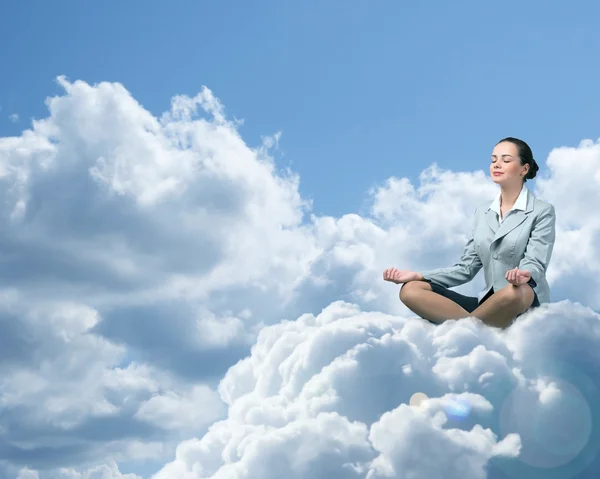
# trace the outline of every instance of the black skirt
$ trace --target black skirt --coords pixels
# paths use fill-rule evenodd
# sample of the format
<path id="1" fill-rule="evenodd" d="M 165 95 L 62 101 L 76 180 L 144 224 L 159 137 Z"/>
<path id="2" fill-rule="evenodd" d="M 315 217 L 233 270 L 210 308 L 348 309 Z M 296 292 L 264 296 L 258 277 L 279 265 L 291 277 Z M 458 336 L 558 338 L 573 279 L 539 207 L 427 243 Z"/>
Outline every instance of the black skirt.
<path id="1" fill-rule="evenodd" d="M 490 297 L 494 292 L 493 288 L 479 301 L 477 297 L 466 296 L 440 285 L 430 281 L 427 281 L 432 288 L 433 292 L 441 295 L 451 300 L 470 313 L 472 313 L 476 308 Z M 528 310 L 541 306 L 537 295 L 534 289 L 534 299 L 532 304 Z"/>

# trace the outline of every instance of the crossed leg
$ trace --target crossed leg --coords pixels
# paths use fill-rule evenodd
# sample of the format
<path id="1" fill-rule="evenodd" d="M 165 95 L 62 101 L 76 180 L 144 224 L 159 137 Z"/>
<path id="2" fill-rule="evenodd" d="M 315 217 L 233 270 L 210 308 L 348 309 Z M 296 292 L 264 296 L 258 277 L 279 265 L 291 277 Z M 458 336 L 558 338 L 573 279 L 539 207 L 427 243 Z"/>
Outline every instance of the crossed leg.
<path id="1" fill-rule="evenodd" d="M 526 284 L 516 286 L 509 284 L 493 294 L 473 311 L 469 312 L 450 299 L 433 292 L 430 284 L 424 281 L 413 281 L 403 284 L 400 290 L 400 300 L 412 311 L 419 316 L 432 322 L 439 323 L 449 319 L 458 319 L 472 316 L 476 317 L 486 324 L 496 327 L 506 328 L 514 319 L 518 315 L 525 311 L 532 305 L 534 298 L 533 288 Z"/>
<path id="2" fill-rule="evenodd" d="M 402 302 L 412 311 L 420 317 L 436 323 L 440 323 L 448 319 L 458 319 L 470 316 L 469 312 L 450 299 L 433 292 L 431 285 L 425 281 L 411 281 L 402 285 L 399 295 Z"/>
<path id="3" fill-rule="evenodd" d="M 470 315 L 478 318 L 483 322 L 491 326 L 503 328 L 509 326 L 516 316 L 526 311 L 533 304 L 534 298 L 534 292 L 531 286 L 527 284 L 517 286 L 509 284 L 493 294 L 473 311 Z"/>

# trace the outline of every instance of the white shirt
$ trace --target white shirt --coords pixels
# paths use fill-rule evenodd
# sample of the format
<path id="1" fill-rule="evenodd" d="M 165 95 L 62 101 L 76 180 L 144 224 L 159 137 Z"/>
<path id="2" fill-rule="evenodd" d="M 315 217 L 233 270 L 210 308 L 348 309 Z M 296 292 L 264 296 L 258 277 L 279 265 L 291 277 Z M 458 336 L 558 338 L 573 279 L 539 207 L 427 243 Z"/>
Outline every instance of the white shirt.
<path id="1" fill-rule="evenodd" d="M 491 204 L 489 208 L 487 208 L 497 213 L 498 217 L 499 224 L 501 224 L 508 215 L 508 214 L 514 210 L 525 210 L 526 208 L 528 196 L 528 190 L 524 184 L 520 193 L 512 208 L 505 214 L 504 218 L 501 217 L 500 200 L 501 195 L 500 192 Z"/>

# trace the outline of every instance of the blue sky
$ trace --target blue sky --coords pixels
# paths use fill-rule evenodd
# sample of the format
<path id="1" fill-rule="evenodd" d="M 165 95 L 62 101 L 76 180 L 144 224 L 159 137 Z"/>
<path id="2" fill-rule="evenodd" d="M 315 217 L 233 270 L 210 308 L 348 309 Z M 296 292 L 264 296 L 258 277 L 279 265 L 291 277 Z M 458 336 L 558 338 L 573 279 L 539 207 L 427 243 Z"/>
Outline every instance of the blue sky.
<path id="1" fill-rule="evenodd" d="M 598 2 L 441 2 L 275 1 L 95 2 L 38 0 L 0 3 L 0 476 L 21 479 L 172 479 L 228 479 L 237 470 L 241 479 L 277 479 L 385 477 L 386 467 L 424 477 L 483 479 L 486 465 L 494 465 L 490 478 L 525 477 L 596 479 L 600 461 L 598 352 L 600 348 L 600 222 L 599 63 Z M 552 302 L 500 334 L 470 317 L 436 327 L 419 319 L 398 301 L 398 286 L 381 281 L 383 269 L 393 266 L 418 271 L 455 264 L 471 226 L 474 205 L 492 199 L 498 188 L 486 177 L 492 146 L 504 136 L 519 136 L 532 146 L 541 170 L 529 188 L 556 207 L 557 240 L 548 274 Z M 472 409 L 467 420 L 438 423 L 449 393 L 464 394 Z M 433 400 L 420 410 L 408 405 L 413 392 L 424 392 Z M 255 148 L 280 131 L 279 148 L 266 153 Z M 475 296 L 483 284 L 482 273 L 458 291 Z M 415 461 L 413 451 L 433 445 L 437 453 L 424 462 Z M 243 125 L 218 119 L 221 104 L 228 119 L 244 119 Z M 435 162 L 444 172 L 429 170 L 420 185 L 418 176 Z M 281 170 L 287 167 L 299 175 L 299 186 Z M 453 470 L 461 457 L 468 458 L 469 469 Z M 305 215 L 305 199 L 313 199 L 312 216 Z M 184 95 L 172 111 L 171 100 Z M 197 106 L 199 117 L 186 117 Z"/>
<path id="2" fill-rule="evenodd" d="M 194 94 L 205 84 L 222 100 L 229 115 L 246 120 L 240 131 L 249 144 L 258 144 L 261 136 L 282 131 L 279 154 L 282 165 L 289 165 L 301 175 L 301 192 L 314 199 L 316 213 L 335 214 L 361 211 L 365 191 L 391 175 L 415 178 L 426 165 L 436 161 L 441 167 L 462 170 L 485 169 L 493 143 L 504 136 L 519 136 L 529 142 L 541 164 L 554 146 L 576 146 L 582 138 L 595 138 L 600 100 L 596 90 L 600 67 L 595 59 L 600 45 L 600 31 L 597 27 L 600 5 L 596 2 L 434 2 L 430 3 L 381 1 L 376 2 L 340 1 L 298 2 L 264 1 L 257 2 L 205 1 L 90 2 L 37 0 L 25 2 L 3 2 L 0 23 L 0 50 L 5 73 L 0 77 L 0 134 L 16 134 L 34 118 L 46 115 L 42 99 L 58 91 L 53 81 L 58 74 L 88 82 L 121 81 L 143 106 L 157 115 L 166 109 L 173 94 Z M 20 121 L 14 125 L 7 116 L 17 112 Z"/>

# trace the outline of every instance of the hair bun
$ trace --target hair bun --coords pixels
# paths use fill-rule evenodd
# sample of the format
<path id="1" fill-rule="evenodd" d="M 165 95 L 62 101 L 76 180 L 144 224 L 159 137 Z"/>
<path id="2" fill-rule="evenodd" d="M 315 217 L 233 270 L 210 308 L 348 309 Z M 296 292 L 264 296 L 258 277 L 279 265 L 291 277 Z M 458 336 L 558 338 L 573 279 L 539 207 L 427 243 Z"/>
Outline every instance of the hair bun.
<path id="1" fill-rule="evenodd" d="M 532 159 L 532 163 L 530 164 L 530 168 L 526 177 L 528 178 L 526 179 L 531 179 L 535 178 L 536 174 L 539 169 L 537 162 L 536 163 L 535 159 Z"/>

